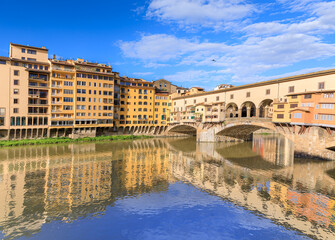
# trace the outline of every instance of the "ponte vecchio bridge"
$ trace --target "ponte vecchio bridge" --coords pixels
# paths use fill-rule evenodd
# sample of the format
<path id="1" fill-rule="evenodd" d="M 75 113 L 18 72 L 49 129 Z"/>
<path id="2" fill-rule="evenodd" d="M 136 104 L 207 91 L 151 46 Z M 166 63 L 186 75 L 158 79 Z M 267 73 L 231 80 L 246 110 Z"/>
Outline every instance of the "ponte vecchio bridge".
<path id="1" fill-rule="evenodd" d="M 199 142 L 211 142 L 221 140 L 221 136 L 246 140 L 250 139 L 251 134 L 260 129 L 268 129 L 283 135 L 295 143 L 295 152 L 322 158 L 335 160 L 335 152 L 331 150 L 335 148 L 335 129 L 318 126 L 307 126 L 303 124 L 297 125 L 277 123 L 272 121 L 272 106 L 273 102 L 282 99 L 288 94 L 305 92 L 310 91 L 319 91 L 325 89 L 335 89 L 335 69 L 324 71 L 284 78 L 213 91 L 197 94 L 177 97 L 172 100 L 172 105 L 171 122 L 165 133 L 180 133 L 192 135 L 196 135 Z"/>

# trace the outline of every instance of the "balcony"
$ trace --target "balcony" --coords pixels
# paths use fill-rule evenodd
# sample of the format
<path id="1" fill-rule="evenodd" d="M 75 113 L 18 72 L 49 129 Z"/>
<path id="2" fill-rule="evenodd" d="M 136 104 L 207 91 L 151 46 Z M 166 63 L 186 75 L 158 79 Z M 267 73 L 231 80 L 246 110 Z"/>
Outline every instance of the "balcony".
<path id="1" fill-rule="evenodd" d="M 63 104 L 62 103 L 62 101 L 52 101 L 52 104 L 57 105 Z"/>
<path id="2" fill-rule="evenodd" d="M 28 106 L 33 107 L 39 107 L 39 106 L 43 107 L 47 107 L 48 105 L 48 103 L 34 103 L 30 102 L 29 101 Z"/>
<path id="3" fill-rule="evenodd" d="M 29 110 L 28 115 L 48 115 L 48 112 L 45 112 L 41 111 L 43 112 L 35 111 L 30 111 Z"/>
<path id="4" fill-rule="evenodd" d="M 38 80 L 47 81 L 47 77 L 45 76 L 46 77 L 42 76 L 34 75 L 29 75 L 29 80 Z"/>
<path id="5" fill-rule="evenodd" d="M 51 85 L 52 88 L 62 88 L 62 86 L 60 85 Z"/>
<path id="6" fill-rule="evenodd" d="M 50 88 L 46 85 L 48 84 L 41 84 L 33 83 L 29 83 L 28 86 L 30 88 L 39 88 L 48 89 Z"/>
<path id="7" fill-rule="evenodd" d="M 54 113 L 58 113 L 63 112 L 59 109 L 52 109 L 51 112 Z"/>

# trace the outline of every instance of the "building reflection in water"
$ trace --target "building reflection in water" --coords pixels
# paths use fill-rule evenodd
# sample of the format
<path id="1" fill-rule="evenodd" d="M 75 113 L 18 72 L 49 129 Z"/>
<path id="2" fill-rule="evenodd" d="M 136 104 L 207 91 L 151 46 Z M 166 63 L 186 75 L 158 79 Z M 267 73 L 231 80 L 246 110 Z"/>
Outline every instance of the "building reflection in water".
<path id="1" fill-rule="evenodd" d="M 80 217 L 103 212 L 107 206 L 113 205 L 118 198 L 140 194 L 153 191 L 165 191 L 168 187 L 170 175 L 168 149 L 163 141 L 155 140 L 141 140 L 143 141 L 124 142 L 109 144 L 79 144 L 48 146 L 0 149 L 0 229 L 9 239 L 33 234 L 39 231 L 44 223 L 54 220 L 72 221 Z"/>
<path id="2" fill-rule="evenodd" d="M 38 232 L 45 223 L 55 220 L 70 222 L 76 219 L 103 213 L 108 206 L 112 206 L 120 199 L 148 193 L 165 191 L 176 181 L 186 182 L 245 208 L 263 215 L 278 223 L 317 238 L 335 239 L 335 179 L 331 177 L 335 167 L 335 162 L 324 162 L 293 158 L 293 145 L 287 140 L 277 136 L 255 136 L 253 143 L 197 143 L 192 139 L 150 139 L 125 142 L 77 144 L 0 149 L 0 228 L 4 235 L 10 239 Z"/>
<path id="3" fill-rule="evenodd" d="M 233 202 L 250 210 L 255 211 L 285 226 L 291 227 L 311 236 L 324 239 L 335 239 L 335 190 L 335 180 L 328 176 L 326 170 L 335 168 L 335 162 L 324 162 L 293 158 L 294 153 L 292 144 L 283 138 L 275 136 L 255 136 L 253 143 L 212 144 L 202 143 L 192 145 L 196 150 L 191 153 L 185 153 L 180 149 L 183 149 L 183 142 L 175 143 L 170 155 L 172 175 L 182 181 L 187 181 L 199 188 Z"/>

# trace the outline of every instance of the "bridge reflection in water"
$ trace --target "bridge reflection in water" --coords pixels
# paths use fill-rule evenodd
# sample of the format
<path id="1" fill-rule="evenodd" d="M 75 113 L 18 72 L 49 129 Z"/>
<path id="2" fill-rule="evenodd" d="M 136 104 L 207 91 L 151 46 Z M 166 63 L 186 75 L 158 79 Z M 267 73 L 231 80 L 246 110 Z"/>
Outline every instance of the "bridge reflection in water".
<path id="1" fill-rule="evenodd" d="M 121 199 L 153 192 L 166 192 L 172 184 L 178 181 L 188 182 L 198 188 L 220 197 L 225 201 L 231 202 L 269 218 L 280 224 L 317 238 L 335 239 L 335 179 L 331 177 L 335 167 L 335 162 L 328 162 L 294 159 L 292 145 L 287 139 L 271 135 L 267 136 L 259 135 L 254 137 L 253 143 L 196 143 L 194 139 L 152 139 L 127 142 L 78 144 L 0 149 L 0 231 L 9 239 L 19 238 L 24 235 L 33 235 L 39 232 L 44 224 L 57 220 L 69 222 L 89 216 L 95 216 L 105 212 L 108 206 L 113 206 Z"/>

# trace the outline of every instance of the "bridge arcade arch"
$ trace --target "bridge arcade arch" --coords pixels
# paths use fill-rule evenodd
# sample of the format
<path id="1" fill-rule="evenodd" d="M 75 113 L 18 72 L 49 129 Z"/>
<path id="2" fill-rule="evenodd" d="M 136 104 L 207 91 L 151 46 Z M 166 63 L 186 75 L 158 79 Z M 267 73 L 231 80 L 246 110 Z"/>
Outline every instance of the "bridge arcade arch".
<path id="1" fill-rule="evenodd" d="M 227 103 L 226 112 L 226 118 L 235 118 L 239 117 L 238 114 L 238 105 L 236 103 L 232 102 L 228 104 Z"/>
<path id="2" fill-rule="evenodd" d="M 272 99 L 266 99 L 264 100 L 259 104 L 257 117 L 264 118 L 272 117 L 271 116 L 272 112 L 271 112 L 273 101 Z"/>
<path id="3" fill-rule="evenodd" d="M 256 117 L 256 106 L 253 102 L 249 101 L 246 102 L 245 102 L 241 105 L 240 110 L 241 108 L 240 114 L 241 112 L 240 116 L 243 118 L 244 117 Z"/>

